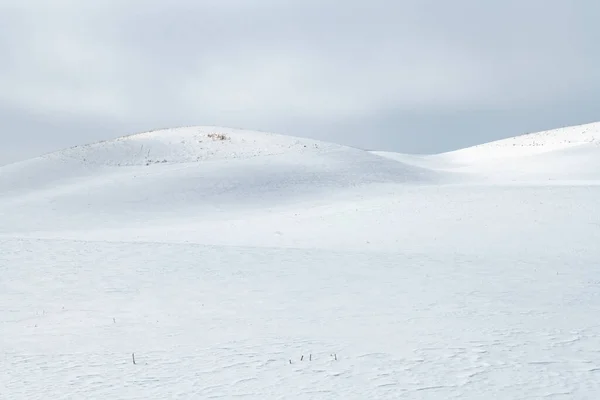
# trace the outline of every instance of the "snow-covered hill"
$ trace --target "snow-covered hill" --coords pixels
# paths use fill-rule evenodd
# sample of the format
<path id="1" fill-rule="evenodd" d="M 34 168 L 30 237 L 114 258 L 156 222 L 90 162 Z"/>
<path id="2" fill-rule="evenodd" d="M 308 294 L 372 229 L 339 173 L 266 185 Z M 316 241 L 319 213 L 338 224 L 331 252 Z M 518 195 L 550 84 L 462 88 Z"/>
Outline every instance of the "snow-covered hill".
<path id="1" fill-rule="evenodd" d="M 220 243 L 232 236 L 242 238 L 237 242 L 255 244 L 267 238 L 281 244 L 290 242 L 315 244 L 319 235 L 311 235 L 309 242 L 294 235 L 272 237 L 269 228 L 261 237 L 261 221 L 284 219 L 295 225 L 306 225 L 305 233 L 315 228 L 324 232 L 326 228 L 315 223 L 308 215 L 316 216 L 333 206 L 337 210 L 354 209 L 355 202 L 394 198 L 398 200 L 414 198 L 414 194 L 437 190 L 442 185 L 447 186 L 515 184 L 594 185 L 600 183 L 600 146 L 597 140 L 600 123 L 519 136 L 444 154 L 426 156 L 381 152 L 370 152 L 330 143 L 269 133 L 214 127 L 195 127 L 161 130 L 132 135 L 114 140 L 79 146 L 0 168 L 0 208 L 5 223 L 0 226 L 0 233 L 68 231 L 77 237 L 90 226 L 81 227 L 81 221 L 93 221 L 94 231 L 114 237 L 126 238 L 135 227 L 135 237 L 152 240 L 157 232 L 171 232 L 168 238 L 188 241 L 190 236 L 214 243 Z M 223 231 L 225 236 L 204 235 L 197 230 L 201 220 L 203 228 L 217 221 L 214 229 Z M 239 227 L 240 221 L 254 221 L 253 233 Z M 393 246 L 385 232 L 377 243 Z M 412 215 L 409 202 L 407 208 L 398 211 L 405 215 Z M 396 218 L 385 218 L 376 224 L 385 225 Z M 388 205 L 376 205 L 377 209 L 389 209 Z M 365 242 L 361 233 L 353 237 Z M 220 223 L 224 219 L 230 221 L 225 227 Z M 354 229 L 361 232 L 361 221 Z M 424 236 L 430 226 L 425 224 Z M 307 211 L 316 206 L 317 212 Z"/>
<path id="2" fill-rule="evenodd" d="M 54 156 L 81 161 L 88 165 L 136 166 L 163 163 L 188 163 L 202 161 L 235 160 L 278 155 L 312 153 L 322 153 L 338 150 L 343 146 L 313 140 L 270 133 L 218 127 L 188 127 L 184 128 L 167 129 L 135 134 L 108 141 L 73 147 L 54 154 Z"/>
<path id="3" fill-rule="evenodd" d="M 577 148 L 591 148 L 598 149 L 600 145 L 600 123 L 591 123 L 583 125 L 573 126 L 516 136 L 511 138 L 503 139 L 443 154 L 438 156 L 460 163 L 470 164 L 502 159 L 512 159 L 537 155 L 545 153 L 560 152 Z"/>
<path id="4" fill-rule="evenodd" d="M 600 390 L 600 328 L 597 321 L 600 250 L 600 147 L 597 140 L 598 124 L 522 136 L 444 154 L 426 156 L 364 151 L 334 144 L 266 133 L 211 127 L 194 127 L 156 131 L 68 149 L 0 168 L 0 398 L 21 399 L 74 398 L 150 399 L 155 398 L 342 399 L 437 399 L 596 398 Z"/>
<path id="5" fill-rule="evenodd" d="M 493 184 L 520 183 L 556 184 L 600 183 L 600 123 L 582 125 L 522 135 L 445 153 L 422 156 L 384 152 L 372 152 L 375 154 L 411 165 L 438 171 L 451 172 L 467 180 L 480 183 Z"/>
<path id="6" fill-rule="evenodd" d="M 196 176 L 200 179 L 241 180 L 243 186 L 257 185 L 255 190 L 260 191 L 269 183 L 279 187 L 294 183 L 303 182 L 318 187 L 325 181 L 336 187 L 373 182 L 425 182 L 436 179 L 435 174 L 428 170 L 386 161 L 367 152 L 334 144 L 305 139 L 267 133 L 212 127 L 191 127 L 150 132 L 123 137 L 119 139 L 75 147 L 30 160 L 0 168 L 0 193 L 4 194 L 48 188 L 54 189 L 59 185 L 72 183 L 88 187 L 92 185 L 89 180 L 107 176 L 124 175 L 135 185 L 135 180 L 141 176 L 152 176 L 159 180 L 166 174 L 171 182 L 179 177 L 184 179 L 190 175 Z M 194 182 L 188 182 L 177 189 L 194 188 Z M 160 186 L 157 180 L 152 186 Z"/>
<path id="7" fill-rule="evenodd" d="M 180 216 L 184 213 L 208 215 L 215 212 L 268 207 L 301 201 L 327 198 L 359 187 L 392 183 L 421 184 L 439 181 L 442 175 L 433 171 L 385 159 L 361 150 L 323 142 L 274 134 L 213 127 L 191 127 L 138 134 L 100 143 L 75 147 L 0 168 L 0 204 L 30 210 L 28 216 L 51 207 L 56 218 L 33 219 L 33 225 L 41 230 L 46 223 L 53 227 L 75 227 L 83 214 L 106 215 L 104 222 L 147 219 L 159 215 Z M 0 232 L 17 225 L 26 230 L 33 227 L 18 216 L 20 223 L 0 225 Z M 7 218 L 17 218 L 14 213 L 9 212 Z"/>

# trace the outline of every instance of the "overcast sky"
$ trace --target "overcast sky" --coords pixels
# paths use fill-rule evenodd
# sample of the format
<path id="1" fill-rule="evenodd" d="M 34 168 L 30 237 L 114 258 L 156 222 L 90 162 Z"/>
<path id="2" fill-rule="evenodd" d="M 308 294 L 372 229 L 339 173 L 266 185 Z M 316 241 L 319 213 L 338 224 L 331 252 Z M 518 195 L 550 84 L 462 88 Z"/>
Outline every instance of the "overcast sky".
<path id="1" fill-rule="evenodd" d="M 254 129 L 316 138 L 364 148 L 421 153 L 439 152 L 524 133 L 600 120 L 600 54 L 598 50 L 600 2 L 593 0 L 453 0 L 129 0 L 82 1 L 78 0 L 0 0 L 0 165 L 70 146 L 152 129 L 188 125 L 216 125 Z"/>

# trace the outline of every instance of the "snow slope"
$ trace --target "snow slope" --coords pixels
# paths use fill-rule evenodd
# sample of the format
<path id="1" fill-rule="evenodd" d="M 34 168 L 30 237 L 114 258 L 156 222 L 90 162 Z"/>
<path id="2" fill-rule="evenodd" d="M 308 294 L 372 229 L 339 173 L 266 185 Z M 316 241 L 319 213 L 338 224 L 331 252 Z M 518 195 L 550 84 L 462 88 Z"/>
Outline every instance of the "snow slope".
<path id="1" fill-rule="evenodd" d="M 600 326 L 597 322 L 600 244 L 600 148 L 595 140 L 598 124 L 525 136 L 439 155 L 423 156 L 365 151 L 301 138 L 213 127 L 192 127 L 146 133 L 69 149 L 0 168 L 0 399 L 97 398 L 142 399 L 156 398 L 341 399 L 595 399 L 600 392 Z"/>
<path id="2" fill-rule="evenodd" d="M 422 184 L 441 180 L 441 173 L 388 160 L 361 150 L 311 140 L 258 132 L 206 127 L 157 131 L 134 135 L 115 140 L 72 148 L 35 159 L 0 168 L 0 203 L 23 212 L 7 212 L 5 217 L 14 221 L 0 226 L 0 232 L 17 227 L 24 230 L 79 226 L 84 215 L 106 215 L 102 222 L 144 220 L 157 216 L 203 215 L 208 218 L 215 213 L 270 207 L 305 200 L 323 199 L 370 185 L 395 183 Z M 18 214 L 34 215 L 49 208 L 53 211 L 50 216 L 25 220 Z M 212 134 L 223 135 L 224 140 L 212 138 Z"/>
<path id="3" fill-rule="evenodd" d="M 558 152 L 581 147 L 588 148 L 600 148 L 600 122 L 568 127 L 533 133 L 495 141 L 443 154 L 441 157 L 451 159 L 457 162 L 466 163 L 486 162 L 490 160 L 507 159 L 513 159 L 521 157 L 528 157 L 545 153 Z"/>
<path id="4" fill-rule="evenodd" d="M 600 182 L 600 123 L 592 123 L 517 136 L 450 152 L 427 156 L 406 155 L 387 152 L 374 152 L 379 155 L 415 166 L 456 173 L 490 183 L 525 182 L 543 182 L 548 180 L 572 183 L 583 180 L 587 184 Z"/>

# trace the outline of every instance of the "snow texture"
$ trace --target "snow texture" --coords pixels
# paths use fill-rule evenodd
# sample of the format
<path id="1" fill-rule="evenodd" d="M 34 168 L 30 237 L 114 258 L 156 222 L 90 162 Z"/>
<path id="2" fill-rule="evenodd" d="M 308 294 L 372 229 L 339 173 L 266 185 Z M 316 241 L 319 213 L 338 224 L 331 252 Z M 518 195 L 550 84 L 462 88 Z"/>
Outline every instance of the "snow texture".
<path id="1" fill-rule="evenodd" d="M 302 138 L 214 127 L 193 127 L 156 131 L 68 149 L 0 168 L 0 399 L 158 398 L 339 399 L 596 399 L 600 394 L 600 324 L 597 320 L 600 278 L 600 123 L 521 136 L 444 154 L 426 156 L 367 151 Z"/>

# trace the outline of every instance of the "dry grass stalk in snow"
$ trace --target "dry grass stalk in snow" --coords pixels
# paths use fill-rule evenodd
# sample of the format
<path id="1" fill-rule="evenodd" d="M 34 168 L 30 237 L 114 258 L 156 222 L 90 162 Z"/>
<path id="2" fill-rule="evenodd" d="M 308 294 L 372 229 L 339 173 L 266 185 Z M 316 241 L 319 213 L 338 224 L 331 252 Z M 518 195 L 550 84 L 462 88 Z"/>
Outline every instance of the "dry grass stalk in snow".
<path id="1" fill-rule="evenodd" d="M 211 133 L 207 135 L 209 136 L 208 137 L 214 140 L 223 141 L 228 140 L 229 138 L 226 134 L 222 133 Z"/>

